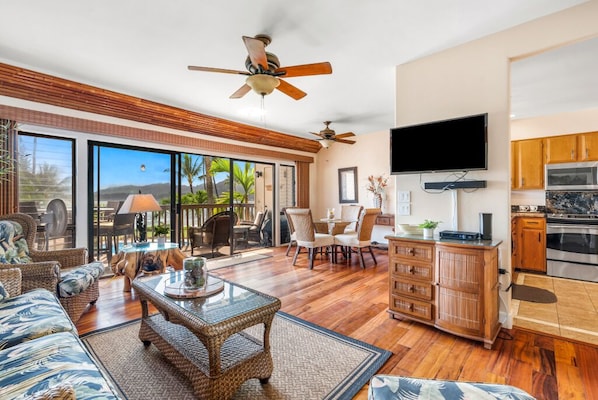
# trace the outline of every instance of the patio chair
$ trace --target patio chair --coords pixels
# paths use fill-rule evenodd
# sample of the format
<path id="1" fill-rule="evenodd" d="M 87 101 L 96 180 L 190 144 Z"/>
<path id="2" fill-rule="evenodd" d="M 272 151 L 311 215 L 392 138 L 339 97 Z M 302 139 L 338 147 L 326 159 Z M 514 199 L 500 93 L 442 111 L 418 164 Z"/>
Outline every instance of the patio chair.
<path id="1" fill-rule="evenodd" d="M 339 246 L 343 249 L 342 253 L 346 259 L 351 259 L 352 249 L 355 248 L 359 256 L 360 266 L 365 269 L 365 263 L 362 250 L 363 248 L 367 248 L 375 264 L 377 264 L 376 259 L 371 247 L 371 235 L 376 218 L 381 212 L 381 208 L 368 208 L 362 210 L 357 221 L 356 231 L 353 233 L 345 233 L 334 235 L 334 252 L 336 256 L 336 247 Z"/>
<path id="2" fill-rule="evenodd" d="M 286 212 L 295 229 L 297 248 L 293 260 L 293 265 L 296 264 L 297 257 L 302 247 L 308 249 L 309 268 L 313 269 L 315 255 L 319 249 L 326 248 L 332 250 L 332 246 L 334 245 L 334 238 L 332 235 L 325 233 L 317 233 L 312 218 L 311 210 L 304 208 L 287 208 Z"/>
<path id="3" fill-rule="evenodd" d="M 214 257 L 216 249 L 223 246 L 230 246 L 231 227 L 237 223 L 237 217 L 236 213 L 229 211 L 223 211 L 208 218 L 201 227 L 188 227 L 188 237 L 190 238 L 191 248 L 191 254 L 193 257 L 195 248 L 210 248 L 212 257 Z M 231 224 L 231 216 L 233 220 Z"/>
<path id="4" fill-rule="evenodd" d="M 22 273 L 22 291 L 26 292 L 38 288 L 46 288 L 55 294 L 73 322 L 77 322 L 87 307 L 94 304 L 99 296 L 98 280 L 105 268 L 101 262 L 87 263 L 88 254 L 86 248 L 73 248 L 50 251 L 39 251 L 35 249 L 34 244 L 36 232 L 36 221 L 30 216 L 21 212 L 0 216 L 0 269 L 20 268 Z"/>

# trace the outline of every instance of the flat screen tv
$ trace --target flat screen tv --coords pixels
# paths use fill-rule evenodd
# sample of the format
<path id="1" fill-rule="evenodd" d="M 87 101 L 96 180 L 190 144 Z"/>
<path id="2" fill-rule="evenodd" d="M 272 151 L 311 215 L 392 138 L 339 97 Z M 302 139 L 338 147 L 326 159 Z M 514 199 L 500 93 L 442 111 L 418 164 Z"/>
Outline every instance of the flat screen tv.
<path id="1" fill-rule="evenodd" d="M 439 172 L 487 170 L 487 113 L 402 127 L 390 129 L 390 153 L 391 175 Z"/>

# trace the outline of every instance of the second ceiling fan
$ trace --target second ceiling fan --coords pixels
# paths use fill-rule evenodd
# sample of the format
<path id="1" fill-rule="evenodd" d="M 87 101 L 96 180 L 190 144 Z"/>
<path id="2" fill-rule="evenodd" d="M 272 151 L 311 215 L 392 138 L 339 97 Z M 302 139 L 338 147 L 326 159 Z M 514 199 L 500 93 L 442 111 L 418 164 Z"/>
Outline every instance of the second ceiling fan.
<path id="1" fill-rule="evenodd" d="M 335 142 L 343 143 L 348 144 L 353 144 L 356 142 L 353 140 L 348 140 L 344 138 L 355 136 L 354 132 L 348 132 L 340 134 L 336 134 L 335 131 L 329 128 L 330 121 L 324 121 L 325 127 L 326 128 L 318 133 L 310 132 L 310 133 L 319 137 L 318 140 L 323 148 L 328 148 Z"/>
<path id="2" fill-rule="evenodd" d="M 243 36 L 242 38 L 248 53 L 245 63 L 247 71 L 242 71 L 218 68 L 195 66 L 188 66 L 188 70 L 234 74 L 247 75 L 246 83 L 229 97 L 233 99 L 242 97 L 252 89 L 257 93 L 263 96 L 270 94 L 275 88 L 296 100 L 303 98 L 306 93 L 282 79 L 282 77 L 287 78 L 313 75 L 328 74 L 332 73 L 332 68 L 329 62 L 324 62 L 283 67 L 280 67 L 280 63 L 278 57 L 271 53 L 265 51 L 265 47 L 272 41 L 269 35 L 261 34 L 254 37 Z"/>

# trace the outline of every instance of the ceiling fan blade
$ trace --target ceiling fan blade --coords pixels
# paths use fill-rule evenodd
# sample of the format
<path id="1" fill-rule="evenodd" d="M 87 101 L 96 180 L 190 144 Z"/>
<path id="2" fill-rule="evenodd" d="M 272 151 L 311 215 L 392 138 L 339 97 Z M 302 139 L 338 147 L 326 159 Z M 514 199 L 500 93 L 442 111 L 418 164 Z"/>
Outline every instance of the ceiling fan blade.
<path id="1" fill-rule="evenodd" d="M 261 40 L 247 36 L 243 36 L 243 40 L 247 49 L 250 58 L 254 67 L 259 69 L 261 64 L 262 70 L 268 70 L 268 63 L 266 54 L 265 49 L 265 44 Z"/>
<path id="2" fill-rule="evenodd" d="M 324 62 L 320 63 L 308 64 L 294 66 L 282 67 L 278 68 L 274 73 L 285 73 L 282 75 L 286 78 L 290 77 L 305 76 L 313 75 L 328 74 L 332 73 L 332 68 L 330 62 Z"/>
<path id="3" fill-rule="evenodd" d="M 232 94 L 229 98 L 234 99 L 241 98 L 251 90 L 251 88 L 249 85 L 245 84 L 244 85 L 240 87 L 237 91 Z"/>
<path id="4" fill-rule="evenodd" d="M 325 138 L 324 137 L 323 135 L 319 133 L 309 132 L 309 133 L 319 137 L 321 138 Z"/>
<path id="5" fill-rule="evenodd" d="M 279 79 L 280 83 L 278 87 L 275 89 L 277 89 L 296 100 L 298 100 L 306 96 L 308 94 L 294 86 L 288 83 L 281 79 Z"/>
<path id="6" fill-rule="evenodd" d="M 348 132 L 344 133 L 335 135 L 337 139 L 338 138 L 342 138 L 355 136 L 356 135 L 352 132 Z"/>
<path id="7" fill-rule="evenodd" d="M 353 144 L 356 142 L 352 140 L 340 139 L 338 137 L 338 135 L 335 140 L 336 142 L 348 144 Z"/>
<path id="8" fill-rule="evenodd" d="M 237 74 L 246 75 L 250 75 L 250 73 L 246 71 L 241 71 L 228 69 L 216 68 L 209 67 L 193 66 L 188 66 L 188 69 L 192 71 L 216 72 L 220 73 Z"/>

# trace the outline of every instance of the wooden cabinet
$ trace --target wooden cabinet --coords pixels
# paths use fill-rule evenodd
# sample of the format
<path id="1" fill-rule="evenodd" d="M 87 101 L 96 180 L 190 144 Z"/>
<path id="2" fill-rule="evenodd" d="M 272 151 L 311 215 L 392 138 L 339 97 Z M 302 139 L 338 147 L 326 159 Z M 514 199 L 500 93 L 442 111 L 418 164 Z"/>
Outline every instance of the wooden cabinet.
<path id="1" fill-rule="evenodd" d="M 511 177 L 512 189 L 544 189 L 544 143 L 543 139 L 530 139 L 528 140 L 521 140 L 512 142 L 512 175 Z"/>
<path id="2" fill-rule="evenodd" d="M 547 137 L 545 140 L 546 152 L 546 163 L 555 163 L 574 162 L 578 160 L 577 135 L 566 135 L 564 136 Z"/>
<path id="3" fill-rule="evenodd" d="M 437 314 L 435 324 L 440 329 L 468 338 L 483 341 L 486 348 L 490 349 L 500 329 L 498 297 L 498 267 L 497 263 L 498 251 L 497 247 L 489 248 L 471 248 L 454 246 L 437 243 L 436 250 L 437 282 L 438 286 L 437 297 Z"/>
<path id="4" fill-rule="evenodd" d="M 434 301 L 434 244 L 420 241 L 401 241 L 389 240 L 389 265 L 390 287 L 389 307 L 391 311 L 400 313 L 429 324 L 433 323 Z"/>
<path id="5" fill-rule="evenodd" d="M 380 214 L 376 216 L 375 225 L 392 226 L 394 227 L 395 223 L 395 219 L 394 214 Z"/>
<path id="6" fill-rule="evenodd" d="M 515 231 L 513 242 L 513 246 L 516 250 L 513 254 L 517 256 L 511 260 L 515 268 L 546 273 L 546 223 L 544 218 L 534 217 L 515 217 L 513 222 Z"/>
<path id="7" fill-rule="evenodd" d="M 560 163 L 586 161 L 594 161 L 598 160 L 598 132 L 589 132 L 585 133 L 557 136 L 545 138 L 546 158 L 546 163 Z"/>
<path id="8" fill-rule="evenodd" d="M 389 241 L 389 312 L 393 318 L 407 318 L 431 325 L 454 334 L 483 342 L 486 348 L 491 348 L 500 328 L 498 317 L 498 243 L 491 245 L 469 245 L 462 242 L 452 243 L 421 239 L 392 238 L 388 237 Z"/>
<path id="9" fill-rule="evenodd" d="M 578 135 L 578 141 L 580 161 L 598 161 L 598 132 L 589 132 L 587 133 L 583 133 Z"/>

